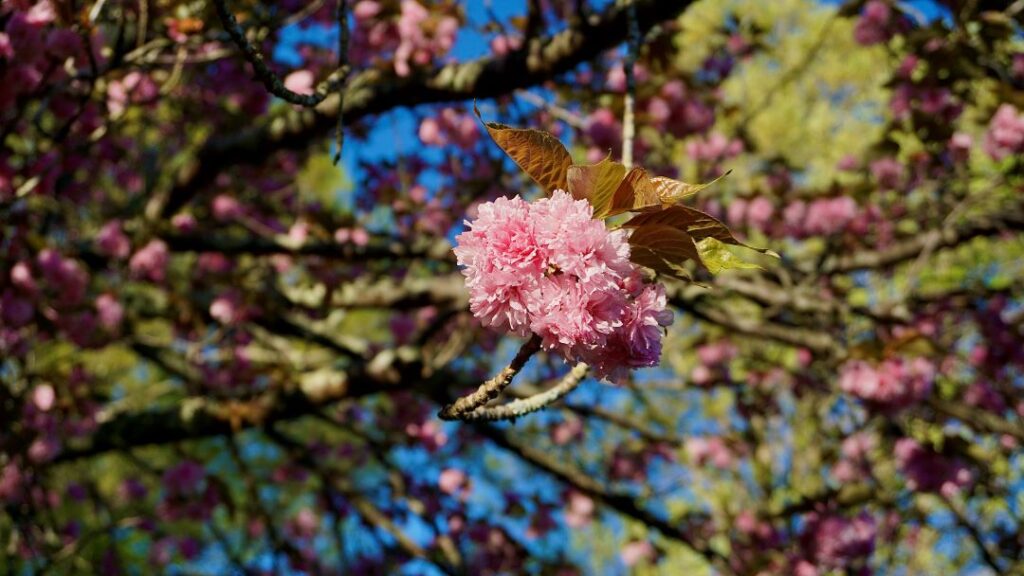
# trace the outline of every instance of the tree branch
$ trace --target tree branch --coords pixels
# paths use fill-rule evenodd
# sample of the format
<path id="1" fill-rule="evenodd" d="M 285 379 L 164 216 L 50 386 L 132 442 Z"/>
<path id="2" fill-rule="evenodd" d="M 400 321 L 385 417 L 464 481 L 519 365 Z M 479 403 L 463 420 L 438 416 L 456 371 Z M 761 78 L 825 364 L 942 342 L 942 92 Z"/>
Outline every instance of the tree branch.
<path id="1" fill-rule="evenodd" d="M 482 406 L 461 416 L 459 419 L 466 421 L 490 421 L 509 420 L 514 421 L 519 417 L 538 411 L 552 404 L 579 386 L 588 371 L 589 367 L 584 363 L 579 363 L 570 370 L 561 380 L 558 384 L 543 392 L 528 397 L 515 400 L 503 405 L 490 407 Z"/>
<path id="2" fill-rule="evenodd" d="M 705 544 L 698 541 L 687 533 L 688 526 L 684 523 L 674 523 L 656 516 L 639 506 L 631 496 L 608 491 L 602 484 L 590 476 L 570 466 L 541 450 L 528 446 L 515 443 L 507 434 L 491 425 L 482 424 L 477 426 L 476 430 L 500 447 L 585 494 L 624 515 L 633 518 L 657 531 L 667 538 L 680 542 L 702 556 L 725 573 L 731 573 L 726 560 L 722 555 Z"/>
<path id="3" fill-rule="evenodd" d="M 540 348 L 542 342 L 539 336 L 534 335 L 522 345 L 510 364 L 489 380 L 480 385 L 475 391 L 466 396 L 460 398 L 453 403 L 446 405 L 439 411 L 438 415 L 442 420 L 471 419 L 470 414 L 498 396 L 508 386 L 529 360 Z"/>
<path id="4" fill-rule="evenodd" d="M 538 84 L 570 70 L 622 42 L 627 34 L 627 9 L 614 4 L 594 21 L 577 23 L 555 35 L 531 40 L 530 46 L 498 58 L 490 57 L 459 64 L 450 64 L 428 74 L 420 73 L 404 77 L 380 70 L 366 70 L 352 77 L 345 91 L 344 112 L 347 121 L 351 122 L 396 108 L 425 104 L 495 97 Z M 148 218 L 173 215 L 229 166 L 241 164 L 260 164 L 276 151 L 302 149 L 331 128 L 339 111 L 340 98 L 329 95 L 316 109 L 284 109 L 268 115 L 254 126 L 237 133 L 211 137 L 198 151 L 193 162 L 179 172 L 171 189 L 153 200 L 146 210 Z M 635 7 L 639 27 L 644 31 L 681 13 L 692 1 L 637 0 L 631 3 Z"/>

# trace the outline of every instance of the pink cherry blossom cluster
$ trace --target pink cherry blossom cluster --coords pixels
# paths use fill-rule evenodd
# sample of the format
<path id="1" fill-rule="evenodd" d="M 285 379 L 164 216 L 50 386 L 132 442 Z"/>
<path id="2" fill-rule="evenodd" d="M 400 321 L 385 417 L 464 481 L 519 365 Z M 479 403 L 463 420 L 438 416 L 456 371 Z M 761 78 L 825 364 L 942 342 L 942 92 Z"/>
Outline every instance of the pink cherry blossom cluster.
<path id="1" fill-rule="evenodd" d="M 609 231 L 602 221 L 593 219 L 593 209 L 586 200 L 574 200 L 568 193 L 558 190 L 550 197 L 529 204 L 519 197 L 499 199 L 479 206 L 477 218 L 468 224 L 470 229 L 458 236 L 455 253 L 468 282 L 471 310 L 484 324 L 521 336 L 539 335 L 545 349 L 555 351 L 568 360 L 587 362 L 601 378 L 620 379 L 629 369 L 657 365 L 660 356 L 662 331 L 672 320 L 672 312 L 666 309 L 666 297 L 662 285 L 644 283 L 638 269 L 629 260 L 629 247 L 625 231 Z"/>
<path id="2" fill-rule="evenodd" d="M 1024 114 L 1011 104 L 1002 104 L 998 109 L 990 121 L 983 145 L 986 152 L 995 160 L 1001 160 L 1012 155 L 1018 155 L 1024 153 Z"/>
<path id="3" fill-rule="evenodd" d="M 855 360 L 846 363 L 841 369 L 839 384 L 841 390 L 869 402 L 879 408 L 889 410 L 898 410 L 914 404 L 929 394 L 934 381 L 936 370 L 934 364 L 925 358 L 918 357 L 912 359 L 898 358 L 888 359 L 876 364 Z"/>

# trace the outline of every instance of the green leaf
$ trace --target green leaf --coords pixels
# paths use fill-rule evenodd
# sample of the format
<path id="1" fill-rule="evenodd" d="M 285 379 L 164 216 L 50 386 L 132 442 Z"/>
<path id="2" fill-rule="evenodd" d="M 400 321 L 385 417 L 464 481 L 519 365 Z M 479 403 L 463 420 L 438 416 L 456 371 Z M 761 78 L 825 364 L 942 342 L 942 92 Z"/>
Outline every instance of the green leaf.
<path id="1" fill-rule="evenodd" d="M 572 163 L 571 156 L 559 140 L 549 133 L 534 129 L 520 129 L 493 122 L 484 122 L 485 127 L 492 138 L 515 162 L 525 172 L 549 194 L 558 189 L 567 190 L 567 172 Z M 480 113 L 474 104 L 474 111 L 479 119 Z"/>
<path id="2" fill-rule="evenodd" d="M 586 199 L 594 207 L 594 218 L 605 218 L 610 210 L 614 193 L 626 174 L 625 166 L 617 162 L 612 161 L 609 156 L 600 162 L 592 165 L 573 165 L 568 167 L 567 176 L 568 192 L 576 199 Z"/>
<path id="3" fill-rule="evenodd" d="M 634 229 L 629 238 L 631 253 L 631 261 L 661 273 L 686 278 L 688 275 L 681 265 L 688 260 L 693 260 L 703 267 L 703 263 L 692 237 L 682 229 L 662 224 L 655 223 Z"/>
<path id="4" fill-rule="evenodd" d="M 725 244 L 714 238 L 709 237 L 697 242 L 696 245 L 702 261 L 709 271 L 713 274 L 717 274 L 724 270 L 733 269 L 757 269 L 762 268 L 756 264 L 745 261 L 731 252 Z"/>

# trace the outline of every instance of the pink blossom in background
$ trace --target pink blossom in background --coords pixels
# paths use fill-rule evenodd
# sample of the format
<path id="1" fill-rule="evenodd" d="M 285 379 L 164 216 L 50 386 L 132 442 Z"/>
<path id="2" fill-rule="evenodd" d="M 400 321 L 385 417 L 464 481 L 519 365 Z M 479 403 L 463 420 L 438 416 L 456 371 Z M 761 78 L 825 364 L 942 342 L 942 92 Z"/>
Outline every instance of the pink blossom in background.
<path id="1" fill-rule="evenodd" d="M 422 143 L 429 146 L 444 146 L 450 143 L 463 149 L 471 149 L 479 139 L 479 129 L 476 120 L 468 114 L 459 111 L 454 108 L 445 108 L 435 117 L 429 117 L 422 120 L 419 127 L 418 135 Z"/>
<path id="2" fill-rule="evenodd" d="M 37 285 L 30 266 L 26 261 L 19 261 L 12 266 L 9 277 L 12 285 L 27 294 L 34 294 L 37 290 Z"/>
<path id="3" fill-rule="evenodd" d="M 892 37 L 890 22 L 892 16 L 890 6 L 882 0 L 870 0 L 865 5 L 854 30 L 854 37 L 858 43 L 866 46 L 886 42 Z"/>
<path id="4" fill-rule="evenodd" d="M 122 230 L 120 221 L 112 220 L 104 225 L 96 236 L 96 243 L 98 251 L 109 258 L 122 259 L 127 258 L 130 253 L 131 249 L 130 241 Z"/>
<path id="5" fill-rule="evenodd" d="M 970 405 L 975 406 L 993 412 L 999 413 L 1006 410 L 1007 406 L 1002 396 L 991 386 L 987 383 L 983 381 L 975 381 L 970 384 L 964 393 L 964 402 Z"/>
<path id="6" fill-rule="evenodd" d="M 82 265 L 75 260 L 64 257 L 53 249 L 47 248 L 38 253 L 37 263 L 47 284 L 57 295 L 62 304 L 72 305 L 81 301 L 84 296 L 89 277 L 88 273 Z"/>
<path id="7" fill-rule="evenodd" d="M 468 223 L 469 229 L 457 237 L 455 252 L 470 292 L 470 309 L 483 324 L 521 336 L 538 335 L 546 349 L 557 351 L 568 360 L 588 362 L 599 376 L 619 380 L 629 368 L 656 365 L 660 357 L 662 329 L 673 321 L 662 287 L 639 282 L 639 272 L 629 260 L 629 248 L 624 231 L 609 232 L 602 221 L 593 219 L 591 204 L 584 200 L 576 200 L 561 190 L 531 204 L 519 198 L 502 198 L 479 206 L 476 220 Z"/>
<path id="8" fill-rule="evenodd" d="M 588 161 L 597 162 L 604 158 L 611 151 L 618 150 L 621 146 L 621 140 L 622 128 L 618 118 L 609 108 L 599 108 L 590 114 L 586 119 L 586 133 L 593 146 L 588 155 Z"/>
<path id="9" fill-rule="evenodd" d="M 135 278 L 142 278 L 158 283 L 164 281 L 169 254 L 167 244 L 161 240 L 152 240 L 132 256 L 129 262 L 129 267 Z"/>
<path id="10" fill-rule="evenodd" d="M 20 468 L 13 462 L 9 462 L 0 469 L 0 502 L 7 503 L 13 503 L 20 500 L 25 479 L 24 475 Z"/>
<path id="11" fill-rule="evenodd" d="M 228 292 L 215 298 L 210 305 L 209 312 L 210 316 L 222 324 L 228 325 L 233 324 L 241 320 L 244 314 L 241 301 L 239 294 L 232 292 Z"/>
<path id="12" fill-rule="evenodd" d="M 775 208 L 771 200 L 763 196 L 758 196 L 751 200 L 748 206 L 746 216 L 748 225 L 753 228 L 762 231 L 767 231 L 774 217 L 775 212 Z"/>
<path id="13" fill-rule="evenodd" d="M 245 214 L 243 208 L 240 202 L 235 198 L 226 194 L 220 194 L 213 198 L 211 205 L 212 214 L 216 220 L 223 222 L 234 220 Z"/>
<path id="14" fill-rule="evenodd" d="M 873 161 L 870 165 L 870 170 L 875 181 L 882 190 L 892 190 L 899 189 L 902 185 L 905 179 L 905 167 L 894 158 L 888 157 Z"/>
<path id="15" fill-rule="evenodd" d="M 743 142 L 736 138 L 730 139 L 722 133 L 714 132 L 706 138 L 697 138 L 688 142 L 686 148 L 688 156 L 694 160 L 712 163 L 735 157 L 742 153 L 744 149 Z"/>
<path id="16" fill-rule="evenodd" d="M 843 439 L 840 450 L 840 459 L 833 468 L 832 475 L 841 482 L 851 482 L 865 478 L 870 472 L 869 454 L 877 447 L 877 438 L 872 434 L 865 432 L 860 432 Z"/>
<path id="17" fill-rule="evenodd" d="M 496 56 L 503 56 L 511 52 L 519 49 L 522 45 L 523 41 L 521 37 L 501 34 L 491 40 L 490 45 L 492 53 Z"/>
<path id="18" fill-rule="evenodd" d="M 317 534 L 320 524 L 320 520 L 316 513 L 308 507 L 304 507 L 293 517 L 288 521 L 288 527 L 293 535 L 298 538 L 311 538 Z"/>
<path id="19" fill-rule="evenodd" d="M 970 485 L 973 479 L 971 472 L 960 460 L 949 458 L 926 448 L 911 438 L 902 438 L 896 441 L 894 450 L 897 466 L 907 479 L 907 485 L 911 490 L 925 492 L 939 492 L 948 497 L 952 497 L 959 493 L 961 489 Z"/>
<path id="20" fill-rule="evenodd" d="M 100 325 L 109 331 L 116 331 L 120 326 L 124 316 L 124 308 L 114 295 L 106 293 L 97 297 L 95 304 L 98 320 Z"/>
<path id="21" fill-rule="evenodd" d="M 128 72 L 123 78 L 111 81 L 108 85 L 107 92 L 107 106 L 112 115 L 117 116 L 123 113 L 130 106 L 134 104 L 150 104 L 154 102 L 159 94 L 159 89 L 155 82 L 147 75 L 137 72 Z"/>
<path id="22" fill-rule="evenodd" d="M 839 388 L 847 393 L 872 403 L 883 409 L 894 410 L 904 408 L 922 399 L 930 393 L 936 373 L 935 365 L 927 359 L 918 357 L 911 359 L 888 359 L 874 365 L 858 360 L 849 361 L 842 366 L 839 381 Z"/>
<path id="23" fill-rule="evenodd" d="M 657 559 L 657 551 L 649 541 L 646 540 L 630 541 L 622 547 L 619 554 L 620 558 L 625 565 L 629 567 L 634 566 L 644 561 L 649 562 Z"/>
<path id="24" fill-rule="evenodd" d="M 35 309 L 31 301 L 8 290 L 3 292 L 0 296 L 0 320 L 5 326 L 13 328 L 19 328 L 29 323 L 35 315 Z"/>
<path id="25" fill-rule="evenodd" d="M 1024 113 L 1020 113 L 1016 107 L 1011 104 L 1002 104 L 997 110 L 990 121 L 988 129 L 983 144 L 985 150 L 994 160 L 1001 160 L 1011 155 L 1024 153 Z"/>
<path id="26" fill-rule="evenodd" d="M 55 404 L 56 395 L 53 387 L 49 384 L 42 384 L 33 388 L 31 395 L 33 405 L 41 411 L 46 412 L 50 410 Z"/>
<path id="27" fill-rule="evenodd" d="M 566 506 L 564 512 L 566 524 L 573 528 L 581 528 L 589 524 L 593 518 L 595 507 L 594 501 L 588 496 L 572 489 L 569 493 L 566 499 Z"/>
<path id="28" fill-rule="evenodd" d="M 961 132 L 955 132 L 951 137 L 948 144 L 948 150 L 951 158 L 954 162 L 961 163 L 965 163 L 969 158 L 971 149 L 973 145 L 973 139 L 971 135 Z"/>
<path id="29" fill-rule="evenodd" d="M 727 218 L 730 223 L 738 226 L 743 224 L 746 216 L 748 205 L 748 200 L 741 198 L 735 198 L 729 205 L 727 209 Z"/>
<path id="30" fill-rule="evenodd" d="M 399 42 L 394 54 L 394 70 L 400 76 L 408 76 L 413 68 L 428 65 L 435 56 L 444 55 L 453 47 L 460 23 L 453 16 L 444 16 L 432 19 L 430 12 L 415 0 L 401 0 L 400 11 L 397 27 Z"/>
<path id="31" fill-rule="evenodd" d="M 737 356 L 738 351 L 735 345 L 728 340 L 718 340 L 718 341 L 702 345 L 697 348 L 697 352 L 698 358 L 703 365 L 711 367 L 715 366 L 719 366 L 728 362 Z"/>
<path id="32" fill-rule="evenodd" d="M 468 486 L 468 479 L 465 473 L 461 470 L 453 468 L 447 468 L 440 473 L 438 484 L 441 491 L 450 495 L 460 491 Z"/>
<path id="33" fill-rule="evenodd" d="M 353 14 L 354 18 L 360 21 L 368 20 L 374 18 L 381 12 L 382 8 L 379 1 L 372 0 L 361 0 L 353 5 Z"/>
<path id="34" fill-rule="evenodd" d="M 172 225 L 177 231 L 186 233 L 194 231 L 197 225 L 195 218 L 191 214 L 183 213 L 179 213 L 174 216 L 171 221 Z"/>
<path id="35" fill-rule="evenodd" d="M 284 80 L 284 86 L 289 90 L 298 94 L 305 95 L 312 94 L 315 89 L 315 76 L 310 70 L 297 70 L 287 75 Z"/>
<path id="36" fill-rule="evenodd" d="M 626 90 L 626 76 L 624 66 L 620 63 L 612 67 L 608 72 L 605 84 L 608 89 L 612 91 L 621 93 Z M 634 69 L 634 75 L 636 82 L 641 84 L 646 82 L 650 76 L 648 70 L 641 64 L 637 64 Z"/>
<path id="37" fill-rule="evenodd" d="M 847 196 L 832 198 L 821 198 L 813 200 L 809 204 L 799 201 L 788 206 L 784 212 L 784 218 L 790 233 L 796 236 L 801 237 L 808 235 L 831 235 L 844 231 L 857 215 L 858 208 L 856 202 Z"/>
<path id="38" fill-rule="evenodd" d="M 182 495 L 196 492 L 200 489 L 202 484 L 206 477 L 206 473 L 204 467 L 195 461 L 185 460 L 167 469 L 162 476 L 162 483 L 165 491 L 170 495 Z"/>
<path id="39" fill-rule="evenodd" d="M 696 437 L 688 439 L 685 445 L 685 449 L 693 465 L 702 466 L 709 464 L 717 468 L 724 469 L 731 467 L 734 461 L 733 453 L 722 438 L 714 436 L 710 437 Z"/>
<path id="40" fill-rule="evenodd" d="M 877 535 L 877 524 L 874 518 L 866 511 L 852 518 L 813 512 L 808 517 L 802 539 L 809 556 L 813 558 L 817 566 L 827 570 L 849 568 L 854 562 L 866 560 L 873 554 Z"/>
<path id="41" fill-rule="evenodd" d="M 551 441 L 556 445 L 565 445 L 582 437 L 583 429 L 582 419 L 573 417 L 558 423 L 550 429 Z"/>

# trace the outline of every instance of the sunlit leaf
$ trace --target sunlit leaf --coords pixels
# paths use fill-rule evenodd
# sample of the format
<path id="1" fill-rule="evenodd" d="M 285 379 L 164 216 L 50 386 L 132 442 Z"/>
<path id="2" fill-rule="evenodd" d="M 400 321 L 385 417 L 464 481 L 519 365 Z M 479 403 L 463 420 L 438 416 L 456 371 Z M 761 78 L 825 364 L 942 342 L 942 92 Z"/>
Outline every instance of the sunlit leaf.
<path id="1" fill-rule="evenodd" d="M 572 163 L 571 156 L 560 141 L 549 133 L 534 129 L 520 129 L 493 122 L 484 122 L 485 127 L 492 138 L 517 164 L 525 172 L 549 194 L 557 189 L 565 190 L 567 186 L 567 172 Z M 479 112 L 474 105 L 474 111 L 479 119 Z"/>
<path id="2" fill-rule="evenodd" d="M 624 212 L 636 210 L 644 207 L 657 205 L 660 203 L 655 189 L 645 169 L 635 166 L 624 178 L 614 192 L 611 206 L 608 216 L 620 214 Z"/>
<path id="3" fill-rule="evenodd" d="M 708 182 L 701 184 L 692 184 L 665 177 L 654 177 L 650 179 L 651 184 L 660 202 L 665 205 L 669 205 L 677 203 L 696 194 L 701 191 L 711 186 L 730 174 L 731 170 Z"/>
<path id="4" fill-rule="evenodd" d="M 576 199 L 586 199 L 594 207 L 594 218 L 604 218 L 610 210 L 614 193 L 626 174 L 625 166 L 612 160 L 608 157 L 598 163 L 590 165 L 577 165 L 569 166 L 567 174 L 568 192 Z"/>
<path id="5" fill-rule="evenodd" d="M 714 238 L 709 237 L 697 242 L 697 248 L 703 263 L 712 274 L 717 274 L 723 270 L 736 269 L 757 269 L 761 266 L 744 260 L 729 250 L 727 245 Z"/>
<path id="6" fill-rule="evenodd" d="M 636 167 L 631 170 L 621 182 L 615 191 L 609 215 L 614 215 L 629 211 L 635 211 L 658 206 L 669 206 L 680 202 L 719 181 L 731 172 L 728 172 L 709 182 L 702 184 L 691 184 L 661 176 L 651 177 L 644 168 Z"/>

